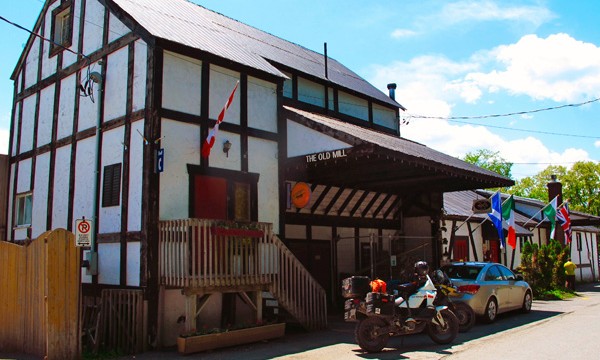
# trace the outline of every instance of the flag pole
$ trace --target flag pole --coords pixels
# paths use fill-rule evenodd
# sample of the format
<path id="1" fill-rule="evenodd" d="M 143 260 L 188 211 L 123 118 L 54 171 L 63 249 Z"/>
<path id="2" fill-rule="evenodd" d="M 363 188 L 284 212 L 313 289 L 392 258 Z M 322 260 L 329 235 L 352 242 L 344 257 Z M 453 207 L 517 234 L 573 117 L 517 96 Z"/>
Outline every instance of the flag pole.
<path id="1" fill-rule="evenodd" d="M 543 211 L 547 206 L 551 204 L 552 200 L 553 200 L 559 196 L 557 194 L 550 202 L 543 207 L 530 218 L 522 225 L 523 227 L 530 221 Z M 562 206 L 564 203 L 560 205 Z M 536 227 L 534 229 L 538 227 L 536 225 Z M 558 207 L 557 208 L 558 210 Z"/>

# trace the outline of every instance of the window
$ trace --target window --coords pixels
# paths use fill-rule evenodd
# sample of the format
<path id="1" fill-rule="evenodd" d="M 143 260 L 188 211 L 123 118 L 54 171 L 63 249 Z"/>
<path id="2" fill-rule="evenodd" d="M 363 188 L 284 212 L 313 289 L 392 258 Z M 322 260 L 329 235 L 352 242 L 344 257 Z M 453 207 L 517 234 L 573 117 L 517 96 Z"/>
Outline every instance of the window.
<path id="1" fill-rule="evenodd" d="M 51 31 L 53 44 L 52 42 L 50 49 L 50 57 L 58 53 L 62 50 L 71 46 L 72 42 L 72 33 L 73 23 L 71 13 L 72 8 L 71 1 L 66 1 L 52 12 L 52 27 Z"/>
<path id="2" fill-rule="evenodd" d="M 16 200 L 16 217 L 15 226 L 30 226 L 32 221 L 31 222 L 32 214 L 32 193 L 26 193 L 17 195 Z"/>
<path id="3" fill-rule="evenodd" d="M 121 163 L 117 164 L 109 165 L 104 167 L 103 181 L 102 202 L 102 207 L 118 206 L 120 203 L 121 172 Z"/>
<path id="4" fill-rule="evenodd" d="M 485 276 L 485 281 L 499 281 L 503 280 L 503 278 L 497 266 L 493 266 L 489 268 Z"/>
<path id="5" fill-rule="evenodd" d="M 499 267 L 501 273 L 505 280 L 513 281 L 516 280 L 516 279 L 513 273 L 507 268 L 503 266 L 498 266 L 498 269 Z"/>

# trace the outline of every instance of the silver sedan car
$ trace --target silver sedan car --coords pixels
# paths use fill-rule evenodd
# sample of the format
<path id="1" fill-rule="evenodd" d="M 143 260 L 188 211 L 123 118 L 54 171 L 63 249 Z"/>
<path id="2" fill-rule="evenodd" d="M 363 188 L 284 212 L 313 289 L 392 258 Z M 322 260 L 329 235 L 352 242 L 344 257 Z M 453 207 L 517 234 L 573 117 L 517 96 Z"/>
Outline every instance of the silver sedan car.
<path id="1" fill-rule="evenodd" d="M 443 266 L 442 270 L 446 273 L 452 282 L 464 295 L 460 300 L 471 306 L 475 313 L 489 323 L 493 322 L 498 314 L 514 310 L 520 310 L 524 312 L 530 312 L 532 304 L 532 291 L 529 285 L 521 275 L 516 275 L 509 269 L 502 264 L 483 262 L 460 262 Z"/>

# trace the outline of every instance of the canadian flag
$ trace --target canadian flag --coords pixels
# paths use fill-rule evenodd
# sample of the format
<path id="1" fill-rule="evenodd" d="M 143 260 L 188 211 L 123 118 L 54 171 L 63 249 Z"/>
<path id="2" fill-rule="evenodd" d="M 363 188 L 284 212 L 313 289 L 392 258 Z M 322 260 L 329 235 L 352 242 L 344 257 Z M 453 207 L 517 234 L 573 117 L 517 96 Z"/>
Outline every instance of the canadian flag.
<path id="1" fill-rule="evenodd" d="M 232 91 L 225 105 L 221 111 L 219 115 L 216 123 L 214 127 L 210 131 L 207 137 L 204 142 L 201 150 L 201 154 L 203 158 L 208 158 L 213 145 L 214 145 L 215 139 L 219 128 L 219 124 L 223 121 L 225 113 L 231 104 L 233 100 L 234 96 L 240 82 L 238 81 Z"/>

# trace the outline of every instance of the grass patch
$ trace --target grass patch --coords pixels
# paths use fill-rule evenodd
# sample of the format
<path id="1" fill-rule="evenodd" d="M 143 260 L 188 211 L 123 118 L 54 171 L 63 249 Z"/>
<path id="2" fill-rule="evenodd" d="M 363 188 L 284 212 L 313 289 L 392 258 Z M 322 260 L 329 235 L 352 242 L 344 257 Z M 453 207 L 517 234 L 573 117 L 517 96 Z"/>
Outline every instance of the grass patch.
<path id="1" fill-rule="evenodd" d="M 114 350 L 93 352 L 92 351 L 84 350 L 82 355 L 82 359 L 85 360 L 98 360 L 115 359 L 124 356 L 123 352 Z"/>
<path id="2" fill-rule="evenodd" d="M 575 297 L 577 296 L 576 294 L 570 291 L 558 289 L 557 289 L 545 291 L 535 296 L 536 300 L 563 300 Z"/>

